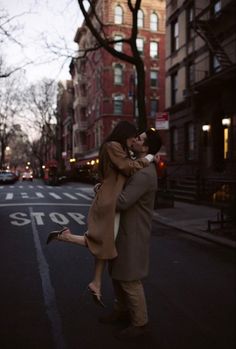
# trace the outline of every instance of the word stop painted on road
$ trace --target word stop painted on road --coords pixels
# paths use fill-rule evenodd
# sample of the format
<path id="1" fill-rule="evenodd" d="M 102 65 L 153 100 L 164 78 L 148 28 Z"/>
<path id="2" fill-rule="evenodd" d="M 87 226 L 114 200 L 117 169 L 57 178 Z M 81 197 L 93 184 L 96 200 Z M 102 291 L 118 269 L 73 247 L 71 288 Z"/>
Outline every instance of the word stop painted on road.
<path id="1" fill-rule="evenodd" d="M 13 225 L 18 226 L 22 226 L 32 223 L 30 222 L 34 219 L 37 225 L 42 225 L 47 224 L 43 221 L 45 221 L 45 213 L 43 212 L 33 212 L 29 214 L 22 212 L 16 212 L 9 215 L 10 219 L 11 219 L 10 223 Z M 71 218 L 79 224 L 81 225 L 85 225 L 86 223 L 86 218 L 83 214 L 76 212 L 68 212 L 64 214 L 56 212 L 52 212 L 48 214 L 52 222 L 62 225 L 67 225 L 70 221 Z"/>

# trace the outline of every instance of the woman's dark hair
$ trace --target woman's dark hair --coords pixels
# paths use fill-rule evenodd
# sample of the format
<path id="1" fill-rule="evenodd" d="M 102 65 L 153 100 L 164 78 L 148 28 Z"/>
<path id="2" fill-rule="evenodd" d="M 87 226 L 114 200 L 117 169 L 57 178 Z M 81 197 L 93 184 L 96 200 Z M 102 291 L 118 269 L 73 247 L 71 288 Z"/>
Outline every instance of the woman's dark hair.
<path id="1" fill-rule="evenodd" d="M 135 137 L 137 136 L 137 130 L 134 124 L 131 123 L 125 120 L 121 121 L 116 125 L 112 131 L 105 140 L 102 145 L 105 143 L 113 141 L 118 142 L 119 142 L 124 149 L 126 149 L 126 142 L 128 138 Z"/>
<path id="2" fill-rule="evenodd" d="M 145 132 L 146 134 L 146 138 L 144 142 L 144 145 L 148 146 L 148 149 L 149 147 L 148 153 L 155 155 L 160 149 L 162 145 L 162 140 L 159 133 L 156 129 L 152 128 L 150 129 L 149 129 Z"/>
<path id="3" fill-rule="evenodd" d="M 128 155 L 128 151 L 126 143 L 127 139 L 132 137 L 136 137 L 137 135 L 137 130 L 134 124 L 131 123 L 125 120 L 121 121 L 116 125 L 112 131 L 104 141 L 101 146 L 99 152 L 99 166 L 98 171 L 99 169 L 100 174 L 102 174 L 103 162 L 102 155 L 101 157 L 103 145 L 108 142 L 114 141 L 120 143 L 124 150 L 126 150 Z"/>

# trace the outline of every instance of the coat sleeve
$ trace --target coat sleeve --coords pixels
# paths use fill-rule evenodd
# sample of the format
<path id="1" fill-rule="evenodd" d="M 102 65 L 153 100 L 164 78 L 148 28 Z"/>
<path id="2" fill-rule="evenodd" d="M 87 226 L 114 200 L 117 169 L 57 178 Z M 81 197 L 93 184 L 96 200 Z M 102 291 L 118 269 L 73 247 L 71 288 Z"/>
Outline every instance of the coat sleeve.
<path id="1" fill-rule="evenodd" d="M 150 179 L 146 172 L 140 171 L 140 172 L 129 178 L 129 179 L 125 187 L 119 196 L 117 200 L 116 206 L 116 210 L 119 211 L 127 210 L 128 209 L 138 201 L 140 197 L 148 191 L 150 191 Z"/>
<path id="2" fill-rule="evenodd" d="M 130 159 L 127 155 L 126 153 L 118 142 L 110 142 L 108 143 L 107 144 L 107 149 L 108 155 L 110 159 L 113 164 L 117 169 L 121 173 L 126 176 L 130 176 L 139 170 L 145 167 L 149 166 L 150 162 L 147 159 L 143 158 L 135 160 Z"/>

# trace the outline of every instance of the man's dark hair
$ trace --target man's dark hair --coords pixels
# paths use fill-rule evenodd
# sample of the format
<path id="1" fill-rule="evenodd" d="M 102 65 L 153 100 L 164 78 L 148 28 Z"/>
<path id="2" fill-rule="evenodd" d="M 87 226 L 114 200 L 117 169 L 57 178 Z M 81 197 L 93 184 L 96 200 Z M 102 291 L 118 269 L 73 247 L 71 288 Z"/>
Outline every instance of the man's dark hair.
<path id="1" fill-rule="evenodd" d="M 144 145 L 149 147 L 148 153 L 153 154 L 153 155 L 157 153 L 160 149 L 162 145 L 162 140 L 159 133 L 156 129 L 152 128 L 146 131 L 146 138 L 144 142 Z"/>

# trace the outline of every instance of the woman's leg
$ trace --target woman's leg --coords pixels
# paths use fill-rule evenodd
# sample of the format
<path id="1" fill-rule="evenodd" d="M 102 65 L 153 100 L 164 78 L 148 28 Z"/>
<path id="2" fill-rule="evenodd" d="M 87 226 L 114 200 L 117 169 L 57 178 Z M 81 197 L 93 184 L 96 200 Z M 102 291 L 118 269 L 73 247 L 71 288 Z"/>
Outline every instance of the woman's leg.
<path id="1" fill-rule="evenodd" d="M 105 260 L 95 258 L 94 279 L 93 277 L 93 279 L 89 284 L 88 286 L 91 292 L 95 295 L 96 295 L 99 300 L 101 300 L 101 288 L 102 278 L 106 262 Z"/>
<path id="2" fill-rule="evenodd" d="M 78 235 L 72 234 L 68 228 L 65 228 L 60 231 L 54 231 L 49 234 L 47 240 L 47 244 L 54 240 L 73 243 L 82 246 L 87 247 L 87 243 L 86 236 L 84 235 Z"/>
<path id="3" fill-rule="evenodd" d="M 59 235 L 58 235 L 57 239 L 61 241 L 68 242 L 69 242 L 83 246 L 87 247 L 86 239 L 84 235 L 76 235 L 71 233 L 69 229 L 68 229 L 64 231 Z"/>

